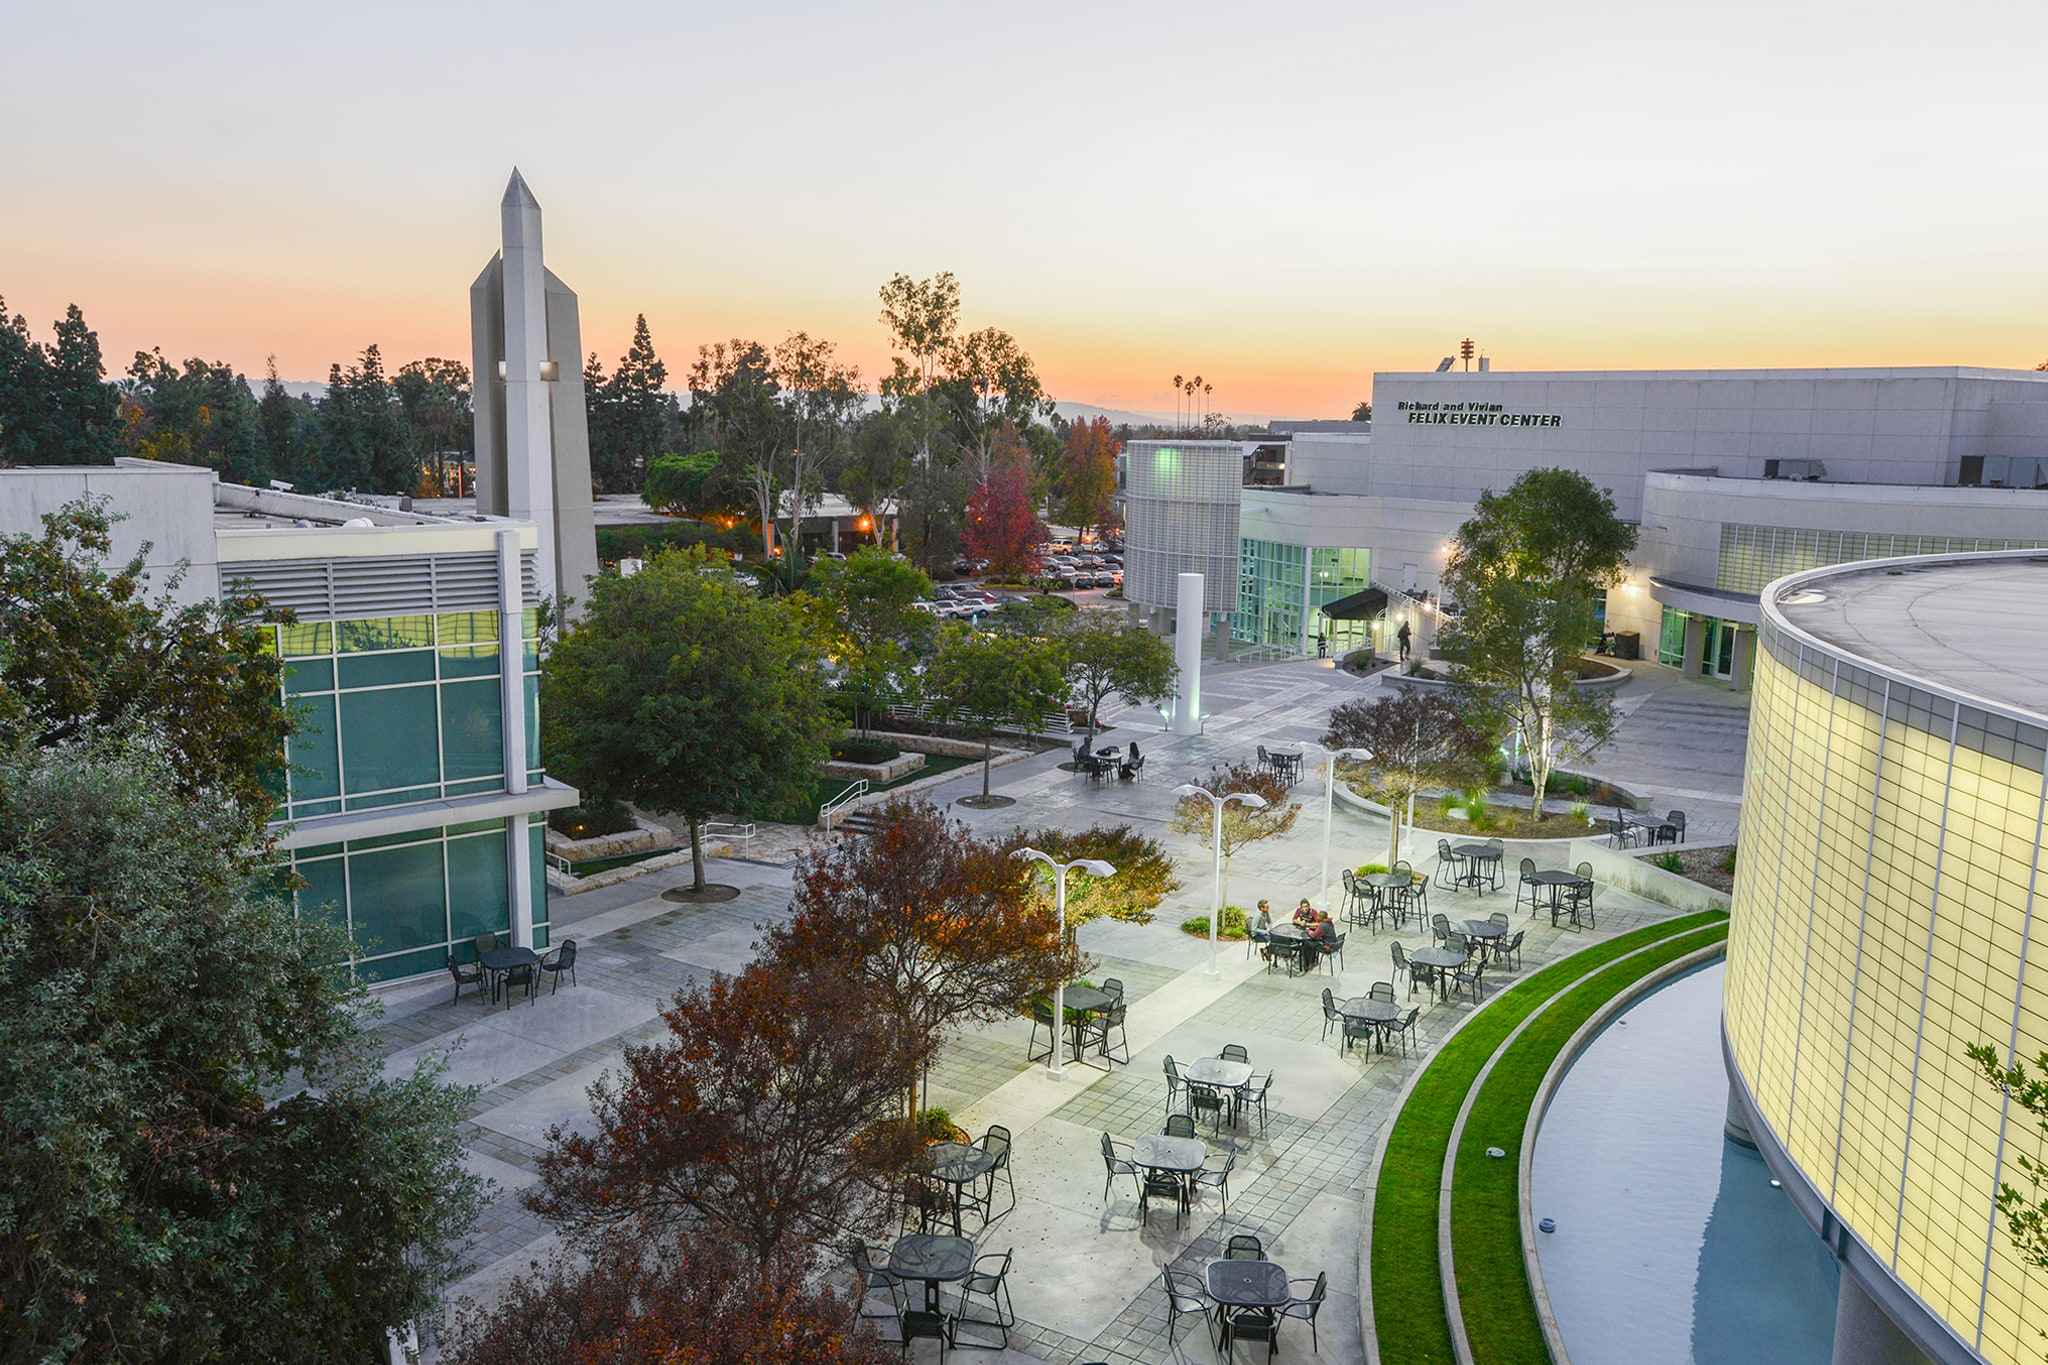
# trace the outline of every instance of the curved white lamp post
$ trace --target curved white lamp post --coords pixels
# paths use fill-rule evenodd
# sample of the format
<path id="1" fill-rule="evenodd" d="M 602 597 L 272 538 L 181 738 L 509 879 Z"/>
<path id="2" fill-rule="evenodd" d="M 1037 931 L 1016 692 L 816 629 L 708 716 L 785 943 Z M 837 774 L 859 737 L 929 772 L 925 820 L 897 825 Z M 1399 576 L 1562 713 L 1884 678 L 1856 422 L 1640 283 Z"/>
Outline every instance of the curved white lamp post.
<path id="1" fill-rule="evenodd" d="M 1244 803 L 1249 809 L 1262 809 L 1270 803 L 1256 793 L 1240 792 L 1220 796 L 1202 787 L 1192 784 L 1183 784 L 1175 789 L 1175 794 L 1184 798 L 1199 796 L 1211 802 L 1213 812 L 1212 845 L 1214 856 L 1214 904 L 1210 921 L 1210 955 L 1208 971 L 1212 975 L 1218 971 L 1216 957 L 1221 914 L 1223 909 L 1223 836 L 1222 827 L 1224 807 L 1232 801 Z"/>
<path id="2" fill-rule="evenodd" d="M 1115 876 L 1116 869 L 1104 860 L 1084 858 L 1064 863 L 1035 848 L 1025 847 L 1014 851 L 1011 856 L 1016 859 L 1040 862 L 1052 869 L 1055 875 L 1056 907 L 1060 948 L 1064 953 L 1066 921 L 1065 914 L 1066 878 L 1069 871 L 1078 870 L 1097 877 Z M 1061 1075 L 1065 1025 L 1064 1012 L 1064 978 L 1056 983 L 1055 992 L 1053 1034 L 1049 1071 L 1054 1076 Z"/>

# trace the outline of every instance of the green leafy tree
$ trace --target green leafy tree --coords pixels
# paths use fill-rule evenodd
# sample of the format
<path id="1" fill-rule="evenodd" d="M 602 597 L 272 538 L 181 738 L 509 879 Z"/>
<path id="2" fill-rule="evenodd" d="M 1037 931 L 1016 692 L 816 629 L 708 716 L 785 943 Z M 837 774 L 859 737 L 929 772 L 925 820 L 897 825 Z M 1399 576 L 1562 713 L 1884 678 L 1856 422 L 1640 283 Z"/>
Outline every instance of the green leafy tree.
<path id="1" fill-rule="evenodd" d="M 7 313 L 4 297 L 0 297 L 0 466 L 36 461 L 44 420 L 45 360 L 41 346 L 34 341 L 25 316 Z"/>
<path id="2" fill-rule="evenodd" d="M 290 481 L 302 478 L 309 461 L 307 452 L 314 447 L 318 415 L 314 405 L 304 398 L 292 396 L 280 380 L 274 355 L 268 358 L 266 376 L 261 396 L 257 401 L 257 435 L 261 462 L 269 477 Z"/>
<path id="3" fill-rule="evenodd" d="M 863 547 L 843 561 L 820 560 L 806 586 L 826 609 L 833 656 L 841 668 L 840 692 L 854 702 L 857 726 L 865 731 L 873 713 L 900 699 L 912 684 L 916 662 L 930 654 L 937 626 L 936 616 L 914 605 L 932 592 L 930 578 L 910 564 L 873 547 Z"/>
<path id="4" fill-rule="evenodd" d="M 543 664 L 541 710 L 544 741 L 553 766 L 589 794 L 683 815 L 690 828 L 694 887 L 704 888 L 701 823 L 717 814 L 754 817 L 806 798 L 838 728 L 822 676 L 821 655 L 796 606 L 759 596 L 736 577 L 724 560 L 701 547 L 659 553 L 635 576 L 602 575 L 594 581 L 585 617 L 563 634 Z"/>
<path id="5" fill-rule="evenodd" d="M 179 606 L 171 582 L 151 592 L 144 551 L 109 568 L 113 538 L 104 500 L 85 499 L 44 516 L 42 534 L 0 537 L 0 749 L 21 743 L 52 745 L 98 730 L 135 725 L 162 727 L 175 758 L 180 792 L 223 794 L 252 810 L 265 810 L 279 775 L 290 722 L 279 695 L 279 665 L 263 630 L 245 623 L 256 602 L 241 598 Z"/>
<path id="6" fill-rule="evenodd" d="M 705 451 L 687 454 L 665 453 L 656 457 L 648 467 L 641 497 L 650 507 L 673 514 L 699 514 L 712 510 L 710 490 L 718 474 L 719 462 L 716 452 Z"/>
<path id="7" fill-rule="evenodd" d="M 1068 665 L 1068 677 L 1073 696 L 1088 707 L 1087 729 L 1091 739 L 1097 730 L 1100 704 L 1114 693 L 1133 705 L 1157 704 L 1172 694 L 1177 671 L 1171 644 L 1163 637 L 1102 612 L 1079 613 L 1060 634 Z"/>
<path id="8" fill-rule="evenodd" d="M 1614 721 L 1610 698 L 1573 687 L 1578 660 L 1596 637 L 1595 597 L 1625 575 L 1637 532 L 1617 517 L 1611 496 L 1576 471 L 1548 467 L 1527 472 L 1503 494 L 1484 493 L 1454 541 L 1444 577 L 1446 591 L 1458 602 L 1458 613 L 1445 637 L 1446 652 L 1457 659 L 1455 675 L 1472 693 L 1471 713 L 1494 732 L 1515 735 L 1529 766 L 1536 810 L 1541 808 L 1550 772 L 1562 757 L 1588 755 L 1611 737 Z"/>
<path id="9" fill-rule="evenodd" d="M 918 439 L 914 423 L 898 405 L 890 405 L 864 414 L 854 427 L 845 461 L 841 464 L 837 478 L 838 487 L 848 500 L 873 518 L 878 530 L 889 518 L 889 550 L 896 550 L 900 541 L 895 516 L 900 511 L 904 487 L 910 481 Z"/>
<path id="10" fill-rule="evenodd" d="M 121 452 L 121 393 L 106 381 L 106 365 L 100 356 L 100 340 L 75 303 L 66 308 L 55 330 L 56 341 L 40 353 L 44 365 L 35 389 L 35 406 L 41 427 L 35 443 L 35 463 L 42 465 L 110 465 Z"/>
<path id="11" fill-rule="evenodd" d="M 319 448 L 314 476 L 324 490 L 411 494 L 418 483 L 418 459 L 390 383 L 386 377 L 379 348 L 371 343 L 345 372 L 339 364 L 330 367 L 327 393 L 319 405 Z"/>
<path id="12" fill-rule="evenodd" d="M 993 733 L 1000 727 L 1028 727 L 1066 703 L 1065 652 L 1057 642 L 1007 634 L 979 634 L 956 625 L 943 628 L 939 648 L 925 675 L 925 692 L 953 719 L 984 738 L 983 801 L 989 799 Z"/>
<path id="13" fill-rule="evenodd" d="M 124 384 L 124 440 L 139 457 L 209 466 L 230 481 L 257 484 L 269 477 L 256 403 L 245 378 L 227 365 L 189 357 L 181 367 L 170 363 L 160 350 L 136 353 Z"/>
<path id="14" fill-rule="evenodd" d="M 348 945 L 329 925 L 298 921 L 258 853 L 266 805 L 244 806 L 216 788 L 193 795 L 179 755 L 200 743 L 176 737 L 136 722 L 41 749 L 17 743 L 0 752 L 0 1065 L 0 1210 L 1 1360 L 365 1360 L 382 1348 L 386 1329 L 426 1314 L 459 1271 L 459 1250 L 483 1203 L 481 1181 L 465 1172 L 458 1123 L 474 1091 L 443 1087 L 432 1064 L 401 1080 L 385 1080 L 361 1030 L 366 998 L 333 969 Z"/>
<path id="15" fill-rule="evenodd" d="M 1059 484 L 1059 515 L 1065 523 L 1083 532 L 1113 523 L 1116 488 L 1116 461 L 1120 448 L 1105 418 L 1098 417 L 1089 422 L 1076 421 L 1069 426 L 1062 452 L 1062 466 Z"/>
<path id="16" fill-rule="evenodd" d="M 412 448 L 427 460 L 432 470 L 432 489 L 443 496 L 454 491 L 447 485 L 446 466 L 450 455 L 459 464 L 474 445 L 470 368 L 459 361 L 432 357 L 402 365 L 391 384 Z"/>
<path id="17" fill-rule="evenodd" d="M 2004 1219 L 2009 1242 L 2025 1264 L 2039 1270 L 2048 1270 L 2048 1163 L 2023 1151 L 2015 1151 L 2014 1164 L 2026 1183 L 2025 1190 L 2001 1180 L 1996 1197 L 1997 1213 Z M 2034 1120 L 2036 1143 L 2048 1142 L 2048 1051 L 2037 1054 L 2031 1065 L 2016 1056 L 2008 1065 L 2004 1049 L 1989 1042 L 1966 1046 L 1965 1055 L 1987 1083 Z"/>
<path id="18" fill-rule="evenodd" d="M 970 490 L 965 471 L 940 460 L 920 461 L 913 466 L 903 491 L 900 519 L 903 549 L 928 574 L 951 562 L 962 546 L 965 506 Z"/>
<path id="19" fill-rule="evenodd" d="M 679 426 L 676 397 L 667 390 L 668 371 L 655 348 L 644 314 L 637 315 L 632 341 L 609 378 L 605 378 L 593 354 L 584 374 L 594 482 L 604 492 L 631 492 L 640 487 L 652 462 L 673 442 Z"/>
<path id="20" fill-rule="evenodd" d="M 1139 924 L 1151 923 L 1154 909 L 1181 886 L 1172 860 L 1160 842 L 1127 825 L 1102 825 L 1079 831 L 1051 827 L 1013 832 L 998 845 L 1005 854 L 1024 847 L 1035 848 L 1066 864 L 1082 859 L 1101 859 L 1116 869 L 1114 877 L 1098 878 L 1078 870 L 1068 873 L 1065 913 L 1070 937 L 1081 925 L 1100 918 Z M 1055 903 L 1050 870 L 1035 862 L 1034 895 L 1049 912 Z"/>
<path id="21" fill-rule="evenodd" d="M 931 400 L 949 357 L 957 347 L 960 307 L 959 285 L 950 271 L 920 281 L 898 272 L 880 288 L 881 320 L 888 329 L 892 347 L 892 372 L 879 385 L 885 407 L 906 410 L 917 430 L 918 463 L 927 467 L 933 463 L 937 407 Z"/>
<path id="22" fill-rule="evenodd" d="M 985 482 L 994 463 L 1000 435 L 1006 426 L 1021 430 L 1053 408 L 1030 357 L 1009 333 L 990 326 L 962 337 L 948 354 L 948 375 L 944 385 L 963 448 L 973 456 L 977 478 Z"/>

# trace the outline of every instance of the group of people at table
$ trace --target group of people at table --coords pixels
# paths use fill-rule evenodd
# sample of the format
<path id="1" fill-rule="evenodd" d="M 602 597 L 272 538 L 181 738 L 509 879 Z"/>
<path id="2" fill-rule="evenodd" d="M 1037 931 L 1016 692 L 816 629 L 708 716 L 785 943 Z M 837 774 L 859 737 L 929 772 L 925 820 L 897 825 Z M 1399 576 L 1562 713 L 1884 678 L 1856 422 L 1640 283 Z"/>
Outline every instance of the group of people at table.
<path id="1" fill-rule="evenodd" d="M 1288 958 L 1298 969 L 1305 972 L 1313 969 L 1321 953 L 1328 950 L 1339 936 L 1328 912 L 1314 906 L 1306 897 L 1300 900 L 1288 925 L 1276 926 L 1269 902 L 1262 898 L 1257 902 L 1256 917 L 1250 929 L 1251 940 L 1260 946 L 1260 955 L 1269 963 L 1274 962 L 1276 953 Z"/>

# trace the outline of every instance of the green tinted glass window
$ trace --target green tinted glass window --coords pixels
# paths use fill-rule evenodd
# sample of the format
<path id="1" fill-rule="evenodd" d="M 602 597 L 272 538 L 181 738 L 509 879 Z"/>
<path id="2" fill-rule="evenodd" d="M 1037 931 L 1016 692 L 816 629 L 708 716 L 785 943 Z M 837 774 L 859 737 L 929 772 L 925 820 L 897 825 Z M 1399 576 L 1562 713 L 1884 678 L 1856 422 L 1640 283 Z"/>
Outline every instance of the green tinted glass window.
<path id="1" fill-rule="evenodd" d="M 339 684 L 344 689 L 433 681 L 435 674 L 434 654 L 428 650 L 400 651 L 343 656 L 339 661 Z"/>
<path id="2" fill-rule="evenodd" d="M 445 613 L 437 619 L 437 636 L 440 648 L 440 664 L 442 677 L 495 676 L 499 670 L 499 644 L 498 615 L 494 612 Z"/>
<path id="3" fill-rule="evenodd" d="M 345 928 L 348 902 L 342 858 L 298 862 L 295 871 L 306 884 L 297 891 L 298 910 L 301 916 L 310 920 L 322 920 Z"/>
<path id="4" fill-rule="evenodd" d="M 439 689 L 442 714 L 442 735 L 446 781 L 455 782 L 503 773 L 504 749 L 501 728 L 502 704 L 499 685 L 494 679 L 473 682 L 445 683 Z"/>
<path id="5" fill-rule="evenodd" d="M 340 698 L 347 790 L 351 794 L 417 786 L 439 782 L 437 719 L 435 688 L 408 687 L 388 690 L 342 693 Z"/>
<path id="6" fill-rule="evenodd" d="M 525 695 L 525 736 L 528 768 L 537 769 L 542 766 L 538 712 L 538 676 L 528 676 L 524 679 Z"/>
<path id="7" fill-rule="evenodd" d="M 503 933 L 510 931 L 507 853 L 503 827 L 495 834 L 451 839 L 447 845 L 451 938 L 457 942 L 487 931 Z"/>
<path id="8" fill-rule="evenodd" d="M 358 943 L 371 953 L 385 953 L 446 941 L 446 912 L 442 846 L 439 842 L 349 855 L 352 918 Z"/>
<path id="9" fill-rule="evenodd" d="M 284 624 L 278 627 L 281 637 L 283 654 L 287 657 L 301 657 L 331 654 L 333 650 L 333 625 L 326 622 Z"/>
<path id="10" fill-rule="evenodd" d="M 330 691 L 334 688 L 334 665 L 331 659 L 315 658 L 302 661 L 288 662 L 283 669 L 284 689 L 287 694 Z"/>
<path id="11" fill-rule="evenodd" d="M 298 726 L 287 742 L 287 759 L 290 770 L 291 797 L 294 802 L 331 798 L 339 793 L 335 711 L 335 699 L 331 696 L 310 696 L 291 704 Z"/>
<path id="12" fill-rule="evenodd" d="M 549 940 L 548 927 L 551 918 L 548 886 L 545 874 L 544 822 L 540 819 L 530 818 L 528 828 L 531 890 L 533 906 L 534 943 L 537 948 L 546 946 Z"/>
<path id="13" fill-rule="evenodd" d="M 433 617 L 424 615 L 406 615 L 339 622 L 338 637 L 339 652 L 346 653 L 419 648 L 434 645 Z"/>

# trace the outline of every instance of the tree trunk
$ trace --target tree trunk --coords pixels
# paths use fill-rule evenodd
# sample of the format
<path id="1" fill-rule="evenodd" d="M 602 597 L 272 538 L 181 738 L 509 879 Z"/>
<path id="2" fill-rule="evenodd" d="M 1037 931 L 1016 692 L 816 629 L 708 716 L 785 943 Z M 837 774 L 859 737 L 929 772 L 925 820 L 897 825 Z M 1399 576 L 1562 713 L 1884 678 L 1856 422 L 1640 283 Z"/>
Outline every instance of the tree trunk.
<path id="1" fill-rule="evenodd" d="M 701 824 L 698 820 L 686 816 L 689 824 L 693 874 L 693 889 L 702 892 L 706 886 L 701 834 Z"/>

